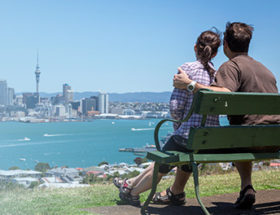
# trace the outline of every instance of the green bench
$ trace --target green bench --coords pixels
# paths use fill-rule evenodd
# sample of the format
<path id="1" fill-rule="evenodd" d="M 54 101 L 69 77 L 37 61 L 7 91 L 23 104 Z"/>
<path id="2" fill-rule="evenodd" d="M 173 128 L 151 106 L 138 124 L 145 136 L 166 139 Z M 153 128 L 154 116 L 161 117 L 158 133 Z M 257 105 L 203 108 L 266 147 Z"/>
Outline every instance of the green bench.
<path id="1" fill-rule="evenodd" d="M 205 126 L 207 115 L 237 115 L 256 114 L 275 115 L 280 114 L 280 94 L 258 93 L 231 93 L 215 92 L 207 90 L 200 90 L 194 96 L 192 106 L 190 111 L 184 120 L 180 121 L 169 119 L 161 120 L 157 125 L 154 132 L 154 138 L 157 149 L 157 151 L 147 153 L 147 158 L 155 162 L 153 177 L 153 184 L 149 196 L 141 209 L 141 214 L 146 214 L 148 205 L 156 191 L 158 170 L 160 164 L 164 164 L 181 165 L 187 163 L 192 164 L 196 197 L 204 213 L 208 215 L 209 213 L 201 201 L 199 194 L 198 163 L 234 162 L 235 161 L 250 161 L 274 159 L 280 159 L 280 152 L 272 153 L 236 153 L 232 152 L 224 154 L 214 154 L 198 153 L 199 150 L 207 150 L 241 148 L 247 148 L 259 146 L 280 146 L 280 125 L 267 125 L 237 126 L 231 126 L 209 127 Z M 191 153 L 185 153 L 172 151 L 164 152 L 161 151 L 158 136 L 159 130 L 162 124 L 168 121 L 175 122 L 180 122 L 187 121 L 194 112 L 203 116 L 201 126 L 190 130 L 187 149 L 191 150 Z"/>

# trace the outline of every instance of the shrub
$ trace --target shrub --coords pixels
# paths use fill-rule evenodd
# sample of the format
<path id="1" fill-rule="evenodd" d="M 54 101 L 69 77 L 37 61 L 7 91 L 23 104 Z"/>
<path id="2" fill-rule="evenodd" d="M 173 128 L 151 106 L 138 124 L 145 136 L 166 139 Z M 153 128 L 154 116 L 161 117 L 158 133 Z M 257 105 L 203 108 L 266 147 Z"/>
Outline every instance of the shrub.
<path id="1" fill-rule="evenodd" d="M 49 168 L 50 170 L 50 167 L 48 163 L 43 163 L 39 162 L 41 163 L 37 163 L 34 169 L 37 171 L 42 172 L 46 172 Z"/>

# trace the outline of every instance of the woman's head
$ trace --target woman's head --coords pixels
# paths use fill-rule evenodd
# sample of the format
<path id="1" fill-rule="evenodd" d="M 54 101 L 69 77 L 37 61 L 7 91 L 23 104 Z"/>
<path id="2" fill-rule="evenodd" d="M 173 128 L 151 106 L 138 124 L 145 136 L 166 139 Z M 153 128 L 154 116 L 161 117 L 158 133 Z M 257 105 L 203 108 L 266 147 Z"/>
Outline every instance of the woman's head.
<path id="1" fill-rule="evenodd" d="M 211 74 L 215 73 L 214 72 L 212 68 L 208 64 L 211 59 L 216 56 L 219 46 L 221 45 L 220 34 L 209 30 L 201 33 L 196 42 L 195 49 L 198 60 L 200 60 L 203 65 L 207 71 Z"/>

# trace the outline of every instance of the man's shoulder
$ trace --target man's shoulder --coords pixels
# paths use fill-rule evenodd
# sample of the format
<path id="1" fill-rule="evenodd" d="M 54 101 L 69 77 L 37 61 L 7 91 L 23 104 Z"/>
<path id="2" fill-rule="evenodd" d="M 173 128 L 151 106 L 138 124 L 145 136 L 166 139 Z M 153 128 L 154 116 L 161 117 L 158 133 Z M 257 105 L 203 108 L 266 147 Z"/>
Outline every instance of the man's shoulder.
<path id="1" fill-rule="evenodd" d="M 218 71 L 223 71 L 227 70 L 236 69 L 238 66 L 239 65 L 235 62 L 231 60 L 229 60 L 225 62 L 219 67 Z"/>

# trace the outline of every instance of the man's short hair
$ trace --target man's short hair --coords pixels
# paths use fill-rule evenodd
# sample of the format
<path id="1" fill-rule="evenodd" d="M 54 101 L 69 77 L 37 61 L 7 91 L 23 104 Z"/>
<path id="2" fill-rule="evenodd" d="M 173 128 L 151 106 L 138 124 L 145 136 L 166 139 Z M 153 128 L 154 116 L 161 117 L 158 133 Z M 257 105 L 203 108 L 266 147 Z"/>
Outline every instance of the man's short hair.
<path id="1" fill-rule="evenodd" d="M 244 23 L 238 22 L 230 23 L 229 21 L 226 26 L 226 30 L 224 33 L 224 40 L 228 43 L 228 47 L 229 47 L 231 51 L 236 52 L 248 52 L 250 40 L 251 40 L 253 31 L 254 29 L 253 27 Z"/>

